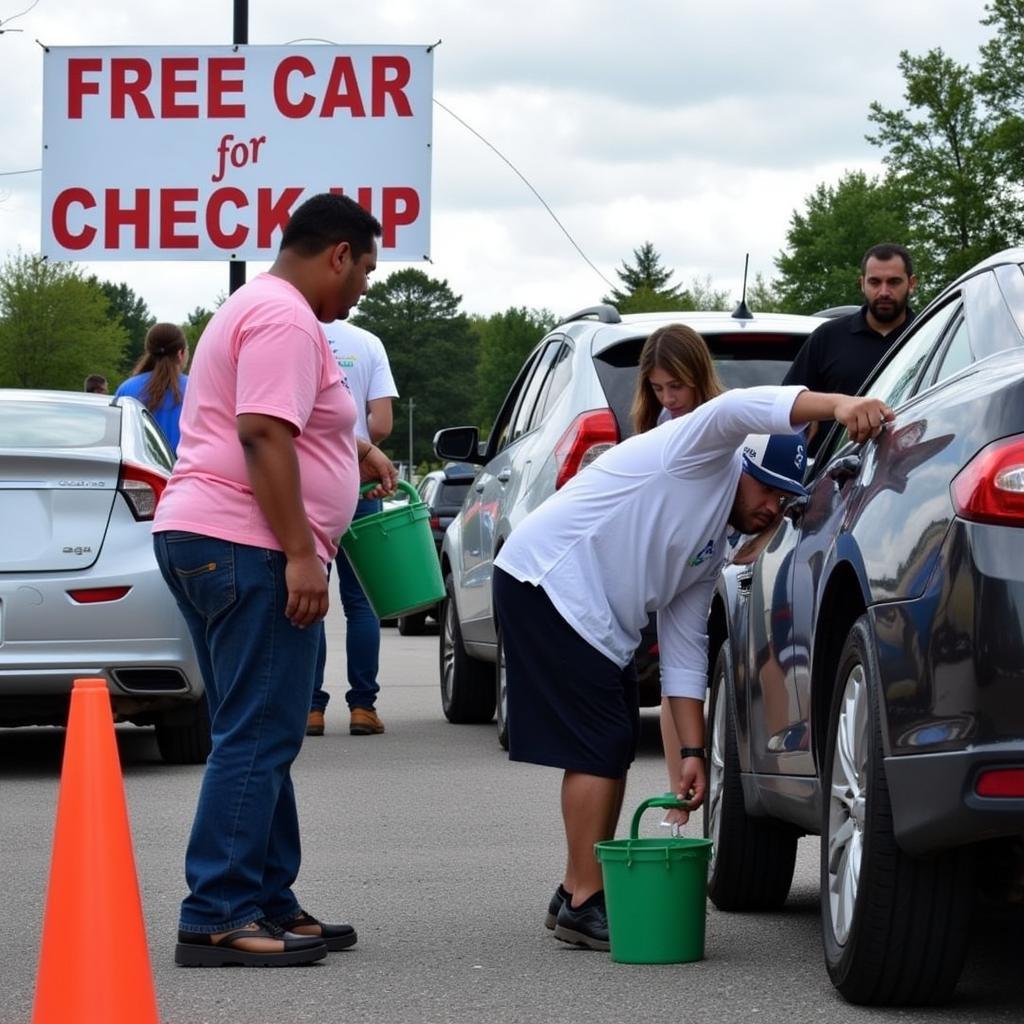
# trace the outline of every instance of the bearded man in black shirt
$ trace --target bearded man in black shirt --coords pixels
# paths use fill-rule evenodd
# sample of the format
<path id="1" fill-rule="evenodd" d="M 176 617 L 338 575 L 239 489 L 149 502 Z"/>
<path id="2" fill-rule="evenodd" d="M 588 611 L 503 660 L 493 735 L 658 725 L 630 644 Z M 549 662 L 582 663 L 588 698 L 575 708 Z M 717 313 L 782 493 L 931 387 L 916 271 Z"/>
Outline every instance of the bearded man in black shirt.
<path id="1" fill-rule="evenodd" d="M 830 320 L 817 328 L 804 343 L 784 379 L 783 384 L 802 384 L 814 391 L 852 395 L 858 392 L 878 361 L 915 317 L 907 303 L 917 284 L 910 255 L 905 248 L 897 244 L 883 243 L 870 248 L 862 258 L 859 284 L 866 301 L 858 312 Z M 828 431 L 832 423 L 821 423 L 810 439 L 809 454 L 813 454 Z"/>

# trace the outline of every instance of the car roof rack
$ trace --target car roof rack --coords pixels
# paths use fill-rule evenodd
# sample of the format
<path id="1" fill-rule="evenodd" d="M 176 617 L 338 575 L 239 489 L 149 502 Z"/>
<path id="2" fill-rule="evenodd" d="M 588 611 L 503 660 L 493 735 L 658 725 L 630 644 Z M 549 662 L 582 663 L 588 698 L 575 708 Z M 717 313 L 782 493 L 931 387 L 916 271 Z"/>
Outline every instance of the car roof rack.
<path id="1" fill-rule="evenodd" d="M 623 323 L 618 311 L 614 306 L 607 304 L 599 304 L 579 310 L 560 320 L 559 324 L 588 319 L 595 319 L 602 323 L 611 324 Z"/>

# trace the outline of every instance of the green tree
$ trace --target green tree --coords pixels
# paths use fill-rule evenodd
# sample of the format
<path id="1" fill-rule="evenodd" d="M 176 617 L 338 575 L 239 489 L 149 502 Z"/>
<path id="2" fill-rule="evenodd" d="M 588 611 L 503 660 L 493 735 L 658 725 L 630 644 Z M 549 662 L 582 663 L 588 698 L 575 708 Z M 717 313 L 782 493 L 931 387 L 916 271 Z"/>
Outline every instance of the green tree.
<path id="1" fill-rule="evenodd" d="M 613 304 L 622 312 L 660 311 L 692 308 L 691 299 L 687 293 L 678 286 L 669 284 L 673 273 L 661 266 L 661 258 L 650 241 L 645 241 L 640 248 L 633 250 L 634 265 L 624 261 L 616 273 L 622 283 L 623 288 L 613 288 L 610 294 L 603 298 L 602 302 Z"/>
<path id="2" fill-rule="evenodd" d="M 878 128 L 867 140 L 886 151 L 887 185 L 912 219 L 913 231 L 908 241 L 919 267 L 918 273 L 924 298 L 988 254 L 1007 246 L 1020 227 L 1021 207 L 1001 170 L 992 129 L 982 108 L 971 68 L 947 57 L 939 48 L 917 58 L 902 50 L 898 66 L 904 78 L 906 109 L 886 110 L 878 102 L 871 103 L 869 119 Z"/>
<path id="3" fill-rule="evenodd" d="M 836 185 L 820 184 L 806 200 L 804 211 L 793 211 L 787 233 L 787 250 L 777 256 L 775 262 L 779 275 L 775 287 L 775 299 L 787 312 L 808 314 L 831 306 L 862 303 L 862 296 L 858 284 L 860 261 L 868 248 L 881 242 L 908 243 L 910 229 L 897 197 L 889 186 L 859 170 L 845 173 Z M 757 309 L 748 298 L 750 309 Z"/>
<path id="4" fill-rule="evenodd" d="M 0 386 L 81 390 L 85 376 L 96 372 L 115 382 L 118 378 L 128 335 L 123 325 L 109 315 L 109 300 L 97 282 L 87 280 L 75 264 L 49 261 L 39 256 L 19 253 L 8 258 L 0 268 Z"/>
<path id="5" fill-rule="evenodd" d="M 717 311 L 726 309 L 729 301 L 729 294 L 727 290 L 714 290 L 712 279 L 709 274 L 702 279 L 696 276 L 692 278 L 689 288 L 686 293 L 690 299 L 690 305 L 681 308 L 703 311 Z"/>
<path id="6" fill-rule="evenodd" d="M 766 279 L 762 272 L 756 272 L 753 283 L 748 285 L 746 296 L 747 307 L 755 314 L 762 313 L 779 313 L 788 311 L 778 291 L 777 283 L 773 280 Z"/>
<path id="7" fill-rule="evenodd" d="M 995 27 L 997 34 L 981 48 L 981 65 L 976 80 L 977 88 L 989 107 L 995 152 L 1002 174 L 1010 180 L 1019 184 L 1020 170 L 1024 163 L 1024 0 L 992 0 L 986 7 L 987 17 L 981 20 L 983 25 Z"/>
<path id="8" fill-rule="evenodd" d="M 197 305 L 187 316 L 186 320 L 181 326 L 188 342 L 190 352 L 194 353 L 199 339 L 208 322 L 212 318 L 214 311 Z"/>
<path id="9" fill-rule="evenodd" d="M 102 290 L 108 301 L 110 316 L 119 322 L 125 329 L 128 340 L 120 369 L 122 377 L 128 375 L 143 352 L 146 333 L 156 321 L 144 300 L 136 294 L 127 284 L 101 280 L 93 275 L 86 280 Z"/>
<path id="10" fill-rule="evenodd" d="M 352 321 L 379 336 L 384 344 L 401 397 L 396 401 L 393 433 L 383 447 L 396 459 L 408 459 L 409 401 L 413 400 L 414 463 L 433 459 L 432 440 L 437 429 L 472 422 L 475 411 L 475 389 L 477 365 L 477 337 L 466 314 L 460 310 L 461 296 L 454 294 L 446 281 L 434 279 L 414 267 L 392 273 L 386 280 L 374 284 L 360 302 Z"/>
<path id="11" fill-rule="evenodd" d="M 479 424 L 483 432 L 489 430 L 495 416 L 526 356 L 557 320 L 550 310 L 539 310 L 522 307 L 511 307 L 505 311 L 485 317 L 474 318 L 473 327 L 478 336 L 478 353 L 475 411 L 473 422 Z"/>

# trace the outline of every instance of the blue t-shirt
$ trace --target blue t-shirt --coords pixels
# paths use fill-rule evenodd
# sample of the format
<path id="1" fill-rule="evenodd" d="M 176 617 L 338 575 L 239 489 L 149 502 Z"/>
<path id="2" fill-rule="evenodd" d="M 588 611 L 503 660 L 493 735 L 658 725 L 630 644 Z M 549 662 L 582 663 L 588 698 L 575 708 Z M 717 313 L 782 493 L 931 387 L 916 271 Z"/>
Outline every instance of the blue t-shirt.
<path id="1" fill-rule="evenodd" d="M 180 439 L 179 420 L 188 378 L 184 373 L 178 378 L 182 401 L 175 402 L 172 391 L 168 390 L 160 406 L 151 412 L 155 420 L 163 432 L 170 446 L 175 453 Z M 143 391 L 151 375 L 149 371 L 127 378 L 116 390 L 115 395 L 120 396 L 126 395 L 135 398 L 144 403 Z"/>

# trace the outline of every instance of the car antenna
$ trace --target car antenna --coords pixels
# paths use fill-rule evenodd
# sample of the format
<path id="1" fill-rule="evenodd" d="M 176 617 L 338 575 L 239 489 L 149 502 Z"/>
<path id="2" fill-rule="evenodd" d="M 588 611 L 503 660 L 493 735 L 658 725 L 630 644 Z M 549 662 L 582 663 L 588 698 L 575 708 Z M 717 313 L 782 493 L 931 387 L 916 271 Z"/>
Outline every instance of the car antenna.
<path id="1" fill-rule="evenodd" d="M 741 298 L 731 316 L 736 319 L 747 320 L 753 319 L 753 315 L 747 306 L 745 301 L 747 282 L 747 275 L 749 264 L 749 251 L 746 255 L 745 262 L 743 282 Z"/>

